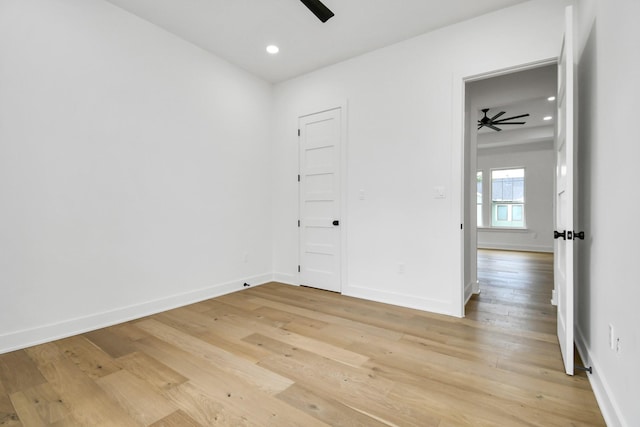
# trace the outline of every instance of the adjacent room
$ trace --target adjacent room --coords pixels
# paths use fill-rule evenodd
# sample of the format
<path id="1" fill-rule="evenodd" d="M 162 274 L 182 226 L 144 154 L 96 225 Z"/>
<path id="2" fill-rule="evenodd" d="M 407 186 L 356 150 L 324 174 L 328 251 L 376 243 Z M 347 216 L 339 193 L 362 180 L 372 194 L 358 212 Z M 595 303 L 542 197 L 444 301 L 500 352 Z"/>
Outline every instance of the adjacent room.
<path id="1" fill-rule="evenodd" d="M 554 63 L 476 80 L 466 83 L 465 96 L 470 132 L 466 133 L 465 144 L 469 145 L 469 165 L 466 169 L 470 200 L 468 207 L 469 260 L 465 274 L 465 316 L 497 324 L 508 324 L 554 335 L 556 328 L 556 308 L 553 303 L 554 288 L 553 271 L 554 238 L 554 191 L 555 159 L 554 148 L 557 107 L 556 97 L 557 93 L 558 65 Z"/>
<path id="2" fill-rule="evenodd" d="M 634 272 L 638 231 L 616 227 L 633 219 L 640 202 L 631 188 L 640 151 L 634 125 L 640 97 L 640 29 L 634 22 L 640 11 L 636 0 L 523 0 L 387 1 L 289 0 L 0 0 L 0 425 L 154 425 L 343 425 L 347 426 L 582 425 L 634 426 L 640 424 L 640 377 L 635 369 L 640 351 Z M 489 80 L 540 71 L 551 77 L 552 86 L 515 100 L 489 87 Z M 517 300 L 521 286 L 537 286 L 532 305 L 521 299 L 509 307 L 478 288 L 478 280 L 495 273 Z M 478 259 L 498 249 L 507 268 L 484 269 Z M 545 125 L 532 126 L 539 108 L 557 111 Z M 495 131 L 509 117 L 529 123 L 518 129 Z M 534 257 L 525 261 L 509 258 L 522 252 Z M 523 264 L 534 268 L 522 279 Z"/>

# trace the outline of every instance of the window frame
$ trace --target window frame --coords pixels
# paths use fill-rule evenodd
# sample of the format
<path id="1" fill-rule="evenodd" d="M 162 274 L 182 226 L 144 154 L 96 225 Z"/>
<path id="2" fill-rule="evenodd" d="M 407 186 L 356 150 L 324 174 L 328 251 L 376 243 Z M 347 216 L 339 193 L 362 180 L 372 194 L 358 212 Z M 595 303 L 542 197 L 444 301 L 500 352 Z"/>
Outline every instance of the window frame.
<path id="1" fill-rule="evenodd" d="M 484 184 L 485 186 L 484 177 L 484 170 L 481 169 L 476 171 L 476 228 L 485 228 L 484 219 L 484 200 L 486 192 L 484 190 Z M 478 182 L 480 182 L 480 197 L 480 201 L 478 204 Z M 478 177 L 480 177 L 480 181 L 478 181 Z"/>
<path id="2" fill-rule="evenodd" d="M 489 223 L 482 227 L 496 230 L 527 230 L 526 213 L 527 196 L 526 198 L 527 178 L 526 167 L 522 166 L 510 166 L 508 167 L 502 167 L 490 168 L 489 202 L 490 210 L 490 219 Z M 494 201 L 494 180 L 493 176 L 495 171 L 508 171 L 510 170 L 522 170 L 522 177 L 523 183 L 522 194 L 523 202 L 505 201 Z M 507 206 L 507 219 L 499 222 L 510 222 L 511 224 L 500 225 L 497 218 L 498 208 L 503 206 Z M 513 214 L 514 207 L 518 207 L 522 207 L 521 215 L 523 220 L 517 221 L 522 225 L 514 225 Z M 484 191 L 483 198 L 484 200 Z"/>

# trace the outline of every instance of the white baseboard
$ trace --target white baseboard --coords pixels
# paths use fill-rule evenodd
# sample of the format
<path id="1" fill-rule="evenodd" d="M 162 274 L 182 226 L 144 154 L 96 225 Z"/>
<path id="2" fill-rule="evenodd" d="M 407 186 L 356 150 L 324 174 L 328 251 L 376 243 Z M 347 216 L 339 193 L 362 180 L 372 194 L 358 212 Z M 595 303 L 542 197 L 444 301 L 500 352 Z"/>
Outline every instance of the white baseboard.
<path id="1" fill-rule="evenodd" d="M 476 282 L 470 282 L 465 285 L 464 296 L 465 294 L 465 300 L 464 304 L 466 305 L 474 294 L 479 294 L 480 290 L 479 289 L 479 285 L 478 281 L 474 281 Z"/>
<path id="2" fill-rule="evenodd" d="M 591 366 L 593 374 L 588 374 L 588 378 L 606 424 L 610 427 L 628 427 L 629 425 L 624 419 L 619 407 L 616 402 L 605 378 L 602 374 L 599 363 L 593 356 L 586 344 L 586 341 L 580 328 L 576 326 L 575 330 L 576 334 L 575 339 L 576 346 L 585 366 Z"/>
<path id="3" fill-rule="evenodd" d="M 464 304 L 466 305 L 470 299 L 473 293 L 472 290 L 473 286 L 472 282 L 470 282 L 465 285 L 464 293 L 464 297 L 465 299 Z"/>
<path id="4" fill-rule="evenodd" d="M 0 336 L 0 354 L 33 346 L 121 323 L 198 302 L 244 289 L 243 283 L 249 283 L 253 286 L 261 285 L 272 281 L 273 276 L 269 274 L 262 274 L 215 285 L 205 288 L 129 306 L 122 307 L 88 316 L 65 320 L 57 323 L 39 326 L 34 328 L 14 332 Z"/>
<path id="5" fill-rule="evenodd" d="M 281 283 L 290 285 L 299 286 L 298 280 L 297 279 L 297 275 L 293 274 L 283 273 L 273 273 L 273 281 Z"/>
<path id="6" fill-rule="evenodd" d="M 454 316 L 451 302 L 447 301 L 421 298 L 411 295 L 381 291 L 359 286 L 350 285 L 343 288 L 343 295 L 389 304 L 426 311 L 434 313 Z"/>
<path id="7" fill-rule="evenodd" d="M 553 246 L 533 245 L 512 244 L 506 243 L 480 243 L 480 241 L 477 245 L 478 249 L 485 249 L 508 250 L 515 251 L 536 252 L 553 253 Z"/>

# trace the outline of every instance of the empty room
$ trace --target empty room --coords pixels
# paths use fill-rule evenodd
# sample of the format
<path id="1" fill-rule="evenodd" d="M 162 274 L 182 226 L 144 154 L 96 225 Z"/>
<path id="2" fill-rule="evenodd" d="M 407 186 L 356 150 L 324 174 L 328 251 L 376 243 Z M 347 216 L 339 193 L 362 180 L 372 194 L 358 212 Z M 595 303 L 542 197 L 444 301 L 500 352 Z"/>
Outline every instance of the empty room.
<path id="1" fill-rule="evenodd" d="M 0 425 L 15 426 L 323 426 L 640 426 L 639 317 L 634 303 L 640 299 L 636 276 L 638 229 L 618 227 L 636 217 L 640 202 L 633 187 L 640 150 L 635 124 L 640 100 L 639 2 L 632 0 L 343 1 L 335 0 L 0 0 Z M 531 99 L 542 99 L 553 107 L 545 126 L 536 126 L 537 108 L 498 99 L 498 89 L 476 96 L 483 82 L 542 70 L 553 76 L 553 94 L 529 84 Z M 536 164 L 544 164 L 543 225 L 536 225 Z M 511 133 L 527 134 L 528 143 L 502 145 L 499 139 Z M 496 249 L 506 257 L 487 267 L 483 254 Z M 478 170 L 483 170 L 482 206 L 478 208 Z M 482 288 L 487 276 L 500 286 Z M 502 164 L 517 152 L 528 156 Z"/>

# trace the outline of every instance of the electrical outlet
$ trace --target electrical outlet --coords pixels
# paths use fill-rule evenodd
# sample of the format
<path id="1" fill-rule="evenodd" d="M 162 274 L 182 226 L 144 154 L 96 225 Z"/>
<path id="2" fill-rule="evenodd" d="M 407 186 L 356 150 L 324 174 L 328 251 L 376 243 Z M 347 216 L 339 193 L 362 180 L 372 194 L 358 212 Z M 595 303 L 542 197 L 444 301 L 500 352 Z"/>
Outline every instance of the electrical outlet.
<path id="1" fill-rule="evenodd" d="M 247 263 L 249 259 L 249 255 L 248 252 L 245 252 L 243 255 L 243 259 L 244 263 Z"/>
<path id="2" fill-rule="evenodd" d="M 621 342 L 619 336 L 616 340 L 615 349 L 616 353 L 620 354 L 621 352 Z"/>
<path id="3" fill-rule="evenodd" d="M 403 263 L 399 263 L 398 266 L 398 274 L 402 274 L 401 275 L 405 273 L 405 264 Z"/>

